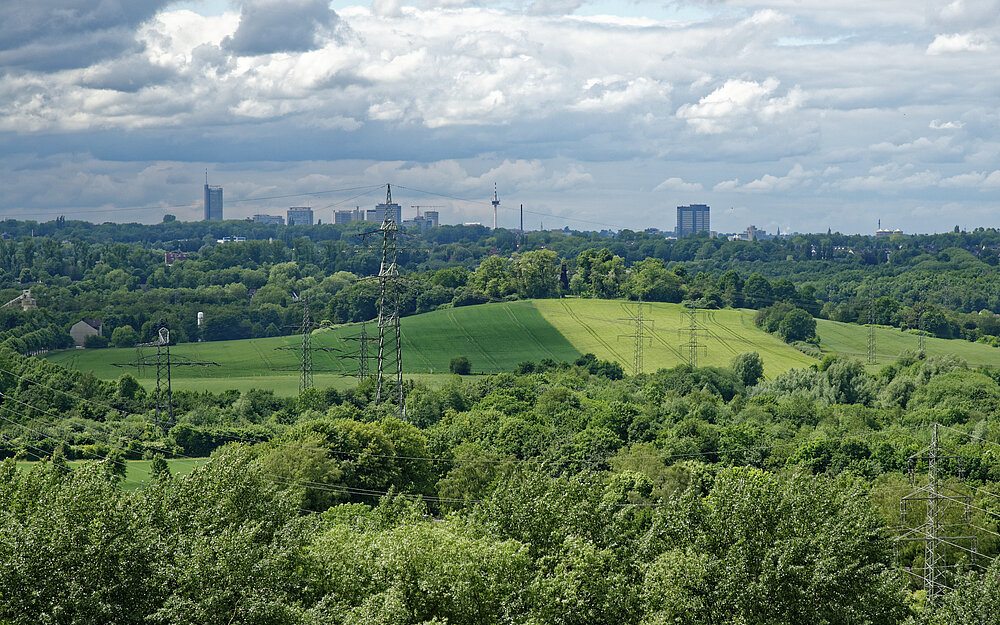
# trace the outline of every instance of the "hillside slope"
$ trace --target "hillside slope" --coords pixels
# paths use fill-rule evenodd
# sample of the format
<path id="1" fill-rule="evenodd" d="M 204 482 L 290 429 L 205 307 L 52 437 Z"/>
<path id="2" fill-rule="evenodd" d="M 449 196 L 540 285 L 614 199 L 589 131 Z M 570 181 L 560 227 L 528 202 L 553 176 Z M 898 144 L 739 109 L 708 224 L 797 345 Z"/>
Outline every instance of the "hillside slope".
<path id="1" fill-rule="evenodd" d="M 450 359 L 462 355 L 469 357 L 474 374 L 510 371 L 520 362 L 546 359 L 571 361 L 590 351 L 602 359 L 617 360 L 630 374 L 634 357 L 635 303 L 615 300 L 566 299 L 487 304 L 443 310 L 402 318 L 404 372 L 423 379 L 447 372 Z M 175 388 L 218 391 L 227 388 L 268 388 L 285 395 L 297 392 L 298 353 L 293 348 L 301 344 L 298 336 L 182 344 L 170 348 L 177 360 L 213 361 L 220 367 L 175 367 L 172 372 Z M 754 310 L 697 310 L 698 365 L 726 366 L 736 354 L 752 350 L 761 353 L 768 378 L 791 368 L 811 365 L 817 361 L 757 328 L 753 322 Z M 643 371 L 648 372 L 686 362 L 690 352 L 689 320 L 680 304 L 644 303 Z M 337 348 L 339 353 L 317 352 L 313 357 L 317 386 L 350 386 L 356 369 L 356 359 L 341 357 L 355 354 L 358 342 L 346 339 L 361 332 L 359 323 L 313 333 L 313 346 Z M 127 370 L 149 386 L 155 378 L 154 368 L 118 368 L 111 364 L 134 362 L 138 353 L 133 349 L 68 350 L 47 355 L 51 361 L 76 369 L 92 371 L 98 378 L 116 378 Z M 824 353 L 841 353 L 862 359 L 866 358 L 868 330 L 863 326 L 818 320 L 818 329 Z M 1000 349 L 964 341 L 927 338 L 926 349 L 932 355 L 954 354 L 974 365 L 1000 366 Z M 891 328 L 876 328 L 877 360 L 889 363 L 903 351 L 917 349 L 917 336 Z M 375 333 L 374 324 L 368 324 L 369 336 Z"/>

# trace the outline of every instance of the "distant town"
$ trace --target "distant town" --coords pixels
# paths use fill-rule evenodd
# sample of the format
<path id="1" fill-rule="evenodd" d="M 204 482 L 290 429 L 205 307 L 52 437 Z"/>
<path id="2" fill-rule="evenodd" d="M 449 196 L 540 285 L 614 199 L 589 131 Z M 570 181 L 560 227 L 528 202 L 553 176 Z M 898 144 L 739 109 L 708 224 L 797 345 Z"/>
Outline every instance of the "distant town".
<path id="1" fill-rule="evenodd" d="M 643 230 L 650 234 L 660 234 L 667 238 L 676 238 L 706 232 L 709 236 L 737 240 L 756 241 L 795 236 L 800 232 L 768 232 L 752 224 L 742 231 L 726 233 L 716 231 L 711 229 L 711 207 L 705 204 L 692 204 L 676 207 L 676 227 L 672 230 L 663 230 L 652 226 Z M 364 209 L 358 206 L 352 209 L 334 210 L 333 215 L 333 224 L 345 224 L 353 222 L 371 222 L 380 223 L 387 217 L 404 229 L 416 228 L 421 232 L 440 225 L 440 206 L 422 205 L 411 205 L 416 214 L 404 219 L 401 204 L 382 202 L 369 209 Z M 285 216 L 259 213 L 245 219 L 251 222 L 274 225 L 307 226 L 321 224 L 315 217 L 313 208 L 309 206 L 293 206 L 287 208 Z M 223 187 L 211 185 L 206 182 L 204 189 L 204 217 L 205 221 L 224 220 L 223 201 Z M 900 229 L 882 228 L 880 220 L 873 236 L 882 237 L 906 234 Z M 496 212 L 499 202 L 495 189 L 492 206 L 494 210 L 493 228 L 497 228 Z M 224 237 L 218 243 L 239 242 L 246 237 Z M 460 225 L 483 225 L 478 222 L 466 222 Z M 570 231 L 566 226 L 555 230 Z M 608 235 L 613 234 L 612 230 L 607 230 Z"/>

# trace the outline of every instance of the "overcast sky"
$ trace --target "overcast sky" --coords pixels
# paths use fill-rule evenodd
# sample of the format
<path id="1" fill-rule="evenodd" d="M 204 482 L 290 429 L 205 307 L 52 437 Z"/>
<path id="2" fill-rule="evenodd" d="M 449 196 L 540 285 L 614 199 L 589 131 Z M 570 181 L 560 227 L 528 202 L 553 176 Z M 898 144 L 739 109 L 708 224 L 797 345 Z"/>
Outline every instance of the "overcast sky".
<path id="1" fill-rule="evenodd" d="M 183 220 L 201 219 L 204 177 L 225 188 L 226 218 L 283 212 L 289 205 L 311 205 L 325 223 L 336 208 L 374 205 L 380 191 L 344 190 L 391 183 L 407 217 L 412 205 L 441 206 L 442 221 L 492 223 L 493 182 L 500 188 L 500 226 L 517 227 L 517 205 L 524 203 L 526 227 L 673 229 L 677 204 L 711 204 L 713 229 L 730 233 L 754 224 L 765 230 L 871 232 L 877 225 L 921 233 L 1000 224 L 1000 0 L 708 0 L 688 2 L 541 0 L 483 3 L 458 0 L 376 0 L 368 6 L 317 0 L 10 0 L 0 3 L 0 217 L 48 220 L 60 215 L 90 221 L 157 222 L 168 212 Z"/>

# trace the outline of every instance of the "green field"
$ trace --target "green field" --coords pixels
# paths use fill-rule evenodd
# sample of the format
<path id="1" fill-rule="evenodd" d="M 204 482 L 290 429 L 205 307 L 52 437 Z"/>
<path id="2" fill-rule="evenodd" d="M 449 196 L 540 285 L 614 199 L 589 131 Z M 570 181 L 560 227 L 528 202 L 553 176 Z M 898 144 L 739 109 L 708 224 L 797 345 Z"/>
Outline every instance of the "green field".
<path id="1" fill-rule="evenodd" d="M 126 462 L 126 475 L 120 487 L 126 490 L 135 490 L 148 482 L 152 460 L 131 460 Z M 180 458 L 166 460 L 171 473 L 175 476 L 187 475 L 197 465 L 205 462 L 208 458 Z M 35 465 L 37 461 L 18 461 L 17 466 L 22 470 L 26 470 Z M 71 467 L 80 465 L 85 462 L 94 462 L 87 460 L 74 460 L 68 462 Z"/>
<path id="2" fill-rule="evenodd" d="M 863 360 L 867 358 L 869 327 L 817 319 L 817 333 L 820 337 L 823 351 L 833 353 L 846 355 Z M 973 343 L 963 340 L 951 340 L 925 336 L 925 352 L 930 356 L 954 355 L 974 366 L 1000 367 L 1000 349 L 983 344 Z M 903 331 L 897 328 L 876 326 L 875 330 L 876 348 L 876 360 L 881 364 L 886 364 L 894 360 L 904 351 L 917 351 L 919 336 Z"/>
<path id="3" fill-rule="evenodd" d="M 636 303 L 610 300 L 564 299 L 560 300 L 538 300 L 534 302 L 545 318 L 555 327 L 581 352 L 592 352 L 600 358 L 615 360 L 623 364 L 629 372 L 634 359 L 634 322 L 628 319 L 635 315 Z M 770 377 L 791 368 L 807 366 L 817 361 L 758 328 L 753 323 L 754 310 L 696 310 L 697 323 L 698 365 L 728 366 L 733 357 L 742 352 L 757 351 L 765 362 L 765 374 Z M 643 305 L 644 337 L 643 370 L 649 372 L 687 362 L 691 349 L 684 346 L 690 343 L 689 319 L 680 304 L 651 303 Z"/>
<path id="4" fill-rule="evenodd" d="M 449 360 L 461 354 L 471 359 L 473 373 L 511 372 L 519 362 L 546 359 L 571 361 L 590 351 L 602 359 L 617 360 L 630 372 L 633 361 L 636 304 L 622 301 L 567 298 L 490 304 L 435 311 L 401 319 L 403 359 L 405 375 L 436 387 L 448 379 Z M 219 367 L 179 366 L 171 370 L 174 389 L 211 390 L 262 388 L 287 396 L 298 393 L 297 351 L 276 349 L 300 345 L 299 337 L 290 336 L 261 339 L 181 344 L 170 348 L 177 360 L 214 361 Z M 698 364 L 724 366 L 738 353 L 754 350 L 761 354 L 768 378 L 791 368 L 806 366 L 817 361 L 754 326 L 753 310 L 697 310 Z M 680 304 L 644 303 L 643 370 L 648 372 L 686 362 L 691 350 L 684 346 L 690 342 L 689 321 Z M 46 356 L 53 362 L 75 369 L 92 371 L 96 376 L 110 380 L 128 370 L 149 388 L 154 384 L 154 368 L 118 368 L 111 364 L 136 361 L 136 349 L 105 349 L 57 351 Z M 867 355 L 868 329 L 864 326 L 817 320 L 822 350 L 864 359 Z M 974 365 L 1000 366 L 1000 350 L 981 344 L 927 337 L 925 350 L 932 355 L 954 354 Z M 317 352 L 313 357 L 316 387 L 348 388 L 355 385 L 355 360 L 339 358 L 335 353 Z M 903 351 L 917 349 L 917 336 L 892 328 L 876 328 L 877 357 L 880 363 L 892 362 Z M 313 333 L 312 346 L 336 348 L 349 355 L 357 350 L 357 342 L 345 339 L 360 332 L 358 323 Z"/>
<path id="5" fill-rule="evenodd" d="M 401 319 L 404 372 L 407 378 L 416 378 L 434 387 L 448 379 L 449 362 L 454 356 L 465 355 L 471 360 L 473 373 L 511 372 L 520 361 L 550 358 L 557 361 L 574 360 L 582 355 L 558 330 L 548 323 L 531 301 L 446 309 Z M 292 350 L 276 349 L 301 345 L 298 337 L 287 336 L 273 338 L 181 344 L 171 347 L 171 355 L 178 360 L 219 362 L 219 367 L 179 366 L 172 369 L 172 384 L 175 389 L 210 390 L 264 388 L 286 396 L 298 393 L 298 353 Z M 138 351 L 131 349 L 69 350 L 47 354 L 49 360 L 69 368 L 92 371 L 98 378 L 111 379 L 129 371 L 148 387 L 156 381 L 153 367 L 117 367 L 112 364 L 136 361 Z M 346 388 L 356 385 L 356 361 L 342 358 L 335 353 L 317 352 L 313 358 L 315 383 L 320 387 Z M 313 333 L 312 346 L 336 348 L 350 354 L 357 350 L 357 341 L 344 340 L 361 332 L 359 323 Z M 370 323 L 367 330 L 371 333 L 375 330 Z"/>

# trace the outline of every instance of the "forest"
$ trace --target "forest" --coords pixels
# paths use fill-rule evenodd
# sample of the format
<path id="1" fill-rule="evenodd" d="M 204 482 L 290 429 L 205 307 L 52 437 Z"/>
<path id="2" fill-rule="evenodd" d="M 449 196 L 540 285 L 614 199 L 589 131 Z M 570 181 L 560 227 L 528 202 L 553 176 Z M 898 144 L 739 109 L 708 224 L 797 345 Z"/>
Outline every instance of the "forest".
<path id="1" fill-rule="evenodd" d="M 993 229 L 919 236 L 865 237 L 834 234 L 801 236 L 763 241 L 732 241 L 700 235 L 674 240 L 652 233 L 627 231 L 608 233 L 490 231 L 480 226 L 443 226 L 401 238 L 398 262 L 407 282 L 400 301 L 401 315 L 502 300 L 572 296 L 689 303 L 699 308 L 792 306 L 817 318 L 892 326 L 927 335 L 1000 345 L 1000 233 Z M 69 347 L 68 328 L 86 316 L 104 321 L 103 337 L 92 337 L 90 347 L 127 346 L 152 340 L 158 327 L 169 326 L 173 342 L 254 338 L 293 333 L 301 318 L 295 302 L 308 297 L 316 318 L 334 324 L 373 319 L 378 286 L 367 278 L 378 272 L 379 254 L 361 222 L 346 225 L 270 226 L 239 221 L 183 223 L 173 221 L 151 226 L 55 221 L 42 224 L 7 220 L 0 223 L 0 299 L 8 302 L 29 288 L 40 307 L 26 311 L 12 305 L 0 309 L 0 342 L 22 354 Z M 186 252 L 187 259 L 165 264 L 165 252 Z M 217 236 L 248 236 L 244 243 L 217 243 Z M 197 325 L 197 312 L 204 313 L 205 325 Z"/>
<path id="2" fill-rule="evenodd" d="M 309 388 L 291 398 L 265 391 L 173 392 L 169 409 L 129 373 L 108 381 L 27 354 L 67 346 L 68 327 L 83 316 L 104 318 L 104 344 L 133 345 L 166 324 L 178 342 L 290 333 L 301 312 L 295 301 L 307 297 L 328 324 L 373 317 L 372 252 L 356 226 L 283 227 L 235 222 L 137 226 L 7 221 L 0 244 L 0 283 L 11 299 L 30 287 L 39 308 L 0 310 L 0 623 L 465 623 L 1000 624 L 1000 371 L 915 350 L 880 368 L 834 354 L 766 380 L 756 351 L 741 353 L 725 367 L 680 366 L 634 375 L 589 353 L 572 362 L 526 361 L 507 373 L 453 377 L 437 385 L 405 380 L 402 405 L 377 397 L 370 377 L 347 389 Z M 408 280 L 403 313 L 513 299 L 573 296 L 680 302 L 703 308 L 757 308 L 757 323 L 788 341 L 808 342 L 817 317 L 896 326 L 937 336 L 992 343 L 1000 333 L 996 230 L 880 239 L 829 234 L 756 242 L 689 237 L 674 241 L 652 233 L 489 232 L 480 227 L 443 227 L 415 234 L 400 254 Z M 139 487 L 125 487 L 129 467 L 144 460 L 151 474 Z M 178 250 L 190 256 L 167 267 L 163 253 Z M 255 240 L 218 244 L 215 238 L 238 234 Z M 197 465 L 181 472 L 178 459 Z"/>
<path id="3" fill-rule="evenodd" d="M 942 623 L 997 622 L 1000 531 L 1000 391 L 995 370 L 972 370 L 959 361 L 908 355 L 872 374 L 858 361 L 833 358 L 764 382 L 758 355 L 743 353 L 727 368 L 679 368 L 626 377 L 591 357 L 572 363 L 522 363 L 517 372 L 467 379 L 457 376 L 439 389 L 407 384 L 404 420 L 394 403 L 375 405 L 370 381 L 342 393 L 316 389 L 284 400 L 266 392 L 176 393 L 176 424 L 153 427 L 150 396 L 127 375 L 110 383 L 6 350 L 0 368 L 4 453 L 0 483 L 0 618 L 7 622 L 390 623 Z M 901 500 L 930 485 L 927 451 L 938 444 L 935 486 L 951 494 L 940 522 L 970 543 L 946 540 L 932 593 L 914 579 L 926 565 L 925 543 L 900 539 L 926 522 L 926 502 L 917 502 L 901 517 Z M 134 491 L 119 487 L 129 458 L 154 458 L 150 481 Z M 211 455 L 188 475 L 173 475 L 165 459 Z"/>

